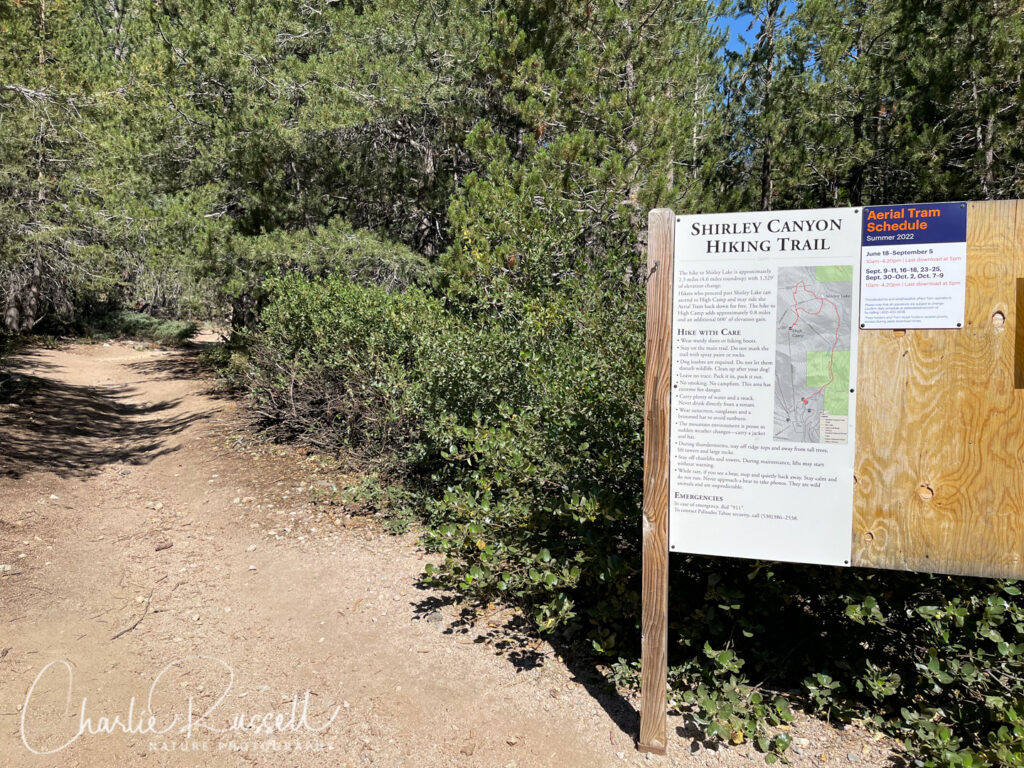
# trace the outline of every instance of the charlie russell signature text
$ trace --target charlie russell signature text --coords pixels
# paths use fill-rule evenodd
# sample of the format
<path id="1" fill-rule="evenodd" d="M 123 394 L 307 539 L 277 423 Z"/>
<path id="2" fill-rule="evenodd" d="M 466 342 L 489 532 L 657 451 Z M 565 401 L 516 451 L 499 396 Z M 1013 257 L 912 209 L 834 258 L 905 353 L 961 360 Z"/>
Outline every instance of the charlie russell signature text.
<path id="1" fill-rule="evenodd" d="M 187 741 L 200 733 L 257 735 L 262 736 L 294 732 L 322 733 L 333 723 L 342 707 L 336 706 L 324 724 L 312 725 L 309 721 L 310 691 L 293 696 L 289 710 L 250 713 L 244 711 L 226 712 L 221 709 L 234 683 L 234 672 L 226 662 L 212 657 L 192 656 L 171 662 L 160 671 L 150 687 L 144 708 L 139 706 L 134 696 L 129 700 L 126 712 L 111 715 L 89 712 L 87 697 L 82 697 L 79 707 L 78 730 L 60 745 L 45 745 L 48 722 L 33 709 L 33 698 L 40 683 L 64 670 L 67 680 L 65 712 L 70 711 L 73 694 L 73 673 L 71 663 L 62 660 L 52 661 L 41 669 L 28 691 L 22 710 L 20 733 L 23 744 L 31 753 L 39 755 L 53 754 L 61 751 L 85 736 L 102 736 L 117 733 L 158 736 L 172 734 Z M 202 662 L 220 666 L 228 673 L 228 684 L 212 704 L 200 710 L 190 695 L 184 703 L 184 711 L 176 713 L 158 713 L 153 706 L 164 674 L 187 663 Z"/>

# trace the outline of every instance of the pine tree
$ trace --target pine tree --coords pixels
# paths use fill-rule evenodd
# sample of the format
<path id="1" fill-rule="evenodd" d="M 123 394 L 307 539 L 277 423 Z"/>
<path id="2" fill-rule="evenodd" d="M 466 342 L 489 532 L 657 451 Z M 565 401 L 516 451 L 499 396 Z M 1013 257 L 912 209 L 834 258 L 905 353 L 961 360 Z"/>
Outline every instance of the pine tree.
<path id="1" fill-rule="evenodd" d="M 705 149 L 715 140 L 712 108 L 719 95 L 713 84 L 719 36 L 711 30 L 710 9 L 706 3 L 602 2 L 542 3 L 504 7 L 491 17 L 492 54 L 477 61 L 474 81 L 479 91 L 497 96 L 475 124 L 468 143 L 478 170 L 468 177 L 451 206 L 454 241 L 448 260 L 455 268 L 481 274 L 502 274 L 522 285 L 554 285 L 582 271 L 594 270 L 618 276 L 636 269 L 638 240 L 646 210 L 666 203 L 682 208 L 702 202 Z"/>
<path id="2" fill-rule="evenodd" d="M 93 238 L 82 205 L 89 192 L 79 183 L 78 172 L 87 162 L 88 138 L 82 132 L 83 117 L 97 109 L 108 81 L 95 36 L 96 30 L 83 15 L 88 7 L 75 3 L 36 2 L 0 4 L 0 25 L 11 44 L 0 62 L 0 220 L 0 310 L 4 327 L 13 332 L 30 330 L 46 315 L 70 313 L 83 289 L 93 281 L 97 271 L 82 258 L 81 248 Z"/>
<path id="3" fill-rule="evenodd" d="M 1020 196 L 1024 187 L 1021 180 L 1024 160 L 1020 114 L 1022 95 L 1022 70 L 1019 53 L 1024 43 L 1024 16 L 1018 3 L 1001 0 L 970 2 L 966 0 L 904 0 L 898 1 L 900 44 L 905 52 L 906 80 L 902 108 L 908 130 L 902 137 L 920 194 L 930 199 L 964 199 Z"/>
<path id="4" fill-rule="evenodd" d="M 856 206 L 871 202 L 887 202 L 895 191 L 906 185 L 906 170 L 893 156 L 894 125 L 899 122 L 902 65 L 900 47 L 896 38 L 898 17 L 890 2 L 804 0 L 794 14 L 794 65 L 798 68 L 788 109 L 794 116 L 792 140 L 798 147 L 800 168 L 795 172 L 801 181 L 794 193 L 794 204 L 806 206 Z"/>
<path id="5" fill-rule="evenodd" d="M 722 87 L 727 99 L 726 115 L 732 140 L 728 160 L 721 167 L 722 196 L 730 208 L 755 208 L 768 211 L 777 206 L 784 191 L 793 159 L 786 154 L 785 138 L 792 129 L 792 116 L 787 110 L 792 69 L 790 65 L 792 16 L 783 0 L 737 0 L 729 10 L 733 18 L 751 18 L 747 32 L 754 35 L 741 51 L 729 51 Z"/>

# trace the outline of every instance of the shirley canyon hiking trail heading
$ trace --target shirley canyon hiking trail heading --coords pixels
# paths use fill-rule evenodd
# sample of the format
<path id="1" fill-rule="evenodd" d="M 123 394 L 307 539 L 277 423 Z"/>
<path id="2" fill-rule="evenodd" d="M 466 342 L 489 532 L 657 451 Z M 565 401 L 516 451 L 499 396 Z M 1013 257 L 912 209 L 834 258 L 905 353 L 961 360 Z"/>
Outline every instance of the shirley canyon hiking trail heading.
<path id="1" fill-rule="evenodd" d="M 763 759 L 747 745 L 717 752 L 703 748 L 683 715 L 670 717 L 669 755 L 649 758 L 634 751 L 636 716 L 630 697 L 609 691 L 593 670 L 574 669 L 547 643 L 519 637 L 502 653 L 504 611 L 464 618 L 446 596 L 417 586 L 427 556 L 412 535 L 390 536 L 365 519 L 328 515 L 316 505 L 316 491 L 337 480 L 324 465 L 295 451 L 241 448 L 238 405 L 213 394 L 191 351 L 168 351 L 117 343 L 28 351 L 4 362 L 0 384 L 0 766 L 221 765 L 298 766 L 484 766 L 761 765 Z M 803 752 L 791 755 L 797 765 L 826 758 L 883 766 L 891 753 L 882 740 L 803 718 L 793 728 Z"/>

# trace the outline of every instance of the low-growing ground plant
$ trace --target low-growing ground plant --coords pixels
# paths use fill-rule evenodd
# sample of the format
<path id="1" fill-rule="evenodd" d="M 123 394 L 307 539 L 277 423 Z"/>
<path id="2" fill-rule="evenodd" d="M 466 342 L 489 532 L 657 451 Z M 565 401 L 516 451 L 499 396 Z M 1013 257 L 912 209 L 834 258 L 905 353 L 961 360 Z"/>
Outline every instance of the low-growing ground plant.
<path id="1" fill-rule="evenodd" d="M 185 344 L 198 332 L 198 326 L 193 322 L 181 320 L 157 318 L 145 313 L 123 310 L 116 310 L 84 322 L 86 334 L 94 337 L 125 338 L 156 342 L 170 346 L 180 346 Z"/>

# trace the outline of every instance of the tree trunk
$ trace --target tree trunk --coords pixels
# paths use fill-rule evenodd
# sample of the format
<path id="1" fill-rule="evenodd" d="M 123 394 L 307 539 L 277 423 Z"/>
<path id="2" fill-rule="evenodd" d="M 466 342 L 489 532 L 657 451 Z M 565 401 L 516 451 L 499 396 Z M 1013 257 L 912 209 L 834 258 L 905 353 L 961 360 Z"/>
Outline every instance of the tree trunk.
<path id="1" fill-rule="evenodd" d="M 849 205 L 854 206 L 861 206 L 863 196 L 864 164 L 857 158 L 851 168 L 848 181 L 848 187 Z M 862 114 L 858 113 L 853 117 L 853 135 L 856 153 L 864 137 L 864 119 Z"/>
<path id="2" fill-rule="evenodd" d="M 8 332 L 13 334 L 19 332 L 21 314 L 17 302 L 18 291 L 12 290 L 9 297 L 7 306 L 4 313 L 4 326 Z"/>
<path id="3" fill-rule="evenodd" d="M 774 74 L 774 42 L 775 30 L 779 15 L 780 5 L 779 0 L 774 0 L 768 3 L 759 41 L 760 52 L 764 68 L 764 84 L 763 115 L 772 115 L 772 89 Z M 761 192 L 760 197 L 760 209 L 764 211 L 771 210 L 774 190 L 772 177 L 773 163 L 773 140 L 771 127 L 766 126 L 764 130 L 760 179 Z"/>
<path id="4" fill-rule="evenodd" d="M 982 178 L 982 189 L 985 199 L 992 199 L 994 196 L 994 175 L 993 171 L 994 159 L 994 145 L 995 119 L 994 115 L 989 115 L 986 124 L 984 142 L 984 170 Z"/>
<path id="5" fill-rule="evenodd" d="M 24 310 L 21 320 L 21 331 L 26 332 L 30 331 L 36 323 L 39 311 L 42 279 L 42 257 L 41 252 L 37 252 L 33 262 L 31 275 L 23 304 Z"/>

